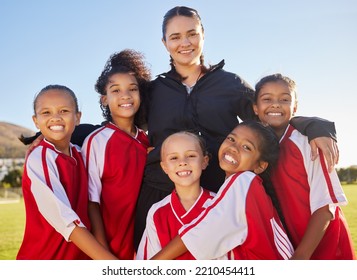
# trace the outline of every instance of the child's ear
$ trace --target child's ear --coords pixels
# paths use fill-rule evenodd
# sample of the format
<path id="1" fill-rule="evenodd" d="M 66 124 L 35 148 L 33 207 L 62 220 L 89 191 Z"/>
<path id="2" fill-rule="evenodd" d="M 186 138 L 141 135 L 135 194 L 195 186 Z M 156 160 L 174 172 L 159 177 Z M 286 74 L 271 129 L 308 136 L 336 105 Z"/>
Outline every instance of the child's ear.
<path id="1" fill-rule="evenodd" d="M 37 119 L 35 115 L 33 115 L 32 118 L 35 125 L 37 129 L 39 129 L 38 122 L 37 124 Z"/>
<path id="2" fill-rule="evenodd" d="M 209 156 L 206 155 L 206 157 L 205 155 L 203 159 L 202 170 L 205 170 L 209 164 Z"/>
<path id="3" fill-rule="evenodd" d="M 81 112 L 77 112 L 76 115 L 76 120 L 75 124 L 77 127 L 80 123 L 80 121 L 82 114 Z"/>
<path id="4" fill-rule="evenodd" d="M 255 168 L 254 171 L 255 174 L 260 174 L 266 170 L 269 164 L 267 163 L 269 162 L 261 161 L 260 160 L 258 167 Z"/>
<path id="5" fill-rule="evenodd" d="M 164 162 L 160 161 L 160 165 L 163 170 L 165 174 L 167 174 L 167 170 L 166 166 Z"/>
<path id="6" fill-rule="evenodd" d="M 297 111 L 297 109 L 298 103 L 296 99 L 293 110 L 293 117 Z"/>
<path id="7" fill-rule="evenodd" d="M 100 98 L 101 100 L 101 104 L 102 102 L 103 106 L 108 106 L 107 100 L 107 96 L 106 95 L 102 95 Z"/>
<path id="8" fill-rule="evenodd" d="M 255 115 L 258 115 L 258 109 L 256 104 L 253 104 L 253 108 Z"/>

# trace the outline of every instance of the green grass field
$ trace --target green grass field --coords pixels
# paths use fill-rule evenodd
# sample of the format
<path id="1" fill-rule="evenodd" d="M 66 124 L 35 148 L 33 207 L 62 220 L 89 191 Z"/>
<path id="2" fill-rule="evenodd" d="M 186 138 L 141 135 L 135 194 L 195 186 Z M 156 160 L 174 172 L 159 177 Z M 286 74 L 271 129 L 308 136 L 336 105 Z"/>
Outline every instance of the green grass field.
<path id="1" fill-rule="evenodd" d="M 23 201 L 22 199 L 20 203 L 0 204 L 0 260 L 11 260 L 15 259 L 20 245 L 22 240 L 25 222 L 25 210 Z"/>
<path id="2" fill-rule="evenodd" d="M 22 240 L 25 222 L 25 213 L 23 200 L 19 203 L 5 204 L 0 204 L 0 260 L 14 260 Z M 355 248 L 357 254 L 357 183 L 352 185 L 344 185 L 344 191 L 350 203 L 346 206 L 342 207 L 342 209 L 348 222 Z"/>

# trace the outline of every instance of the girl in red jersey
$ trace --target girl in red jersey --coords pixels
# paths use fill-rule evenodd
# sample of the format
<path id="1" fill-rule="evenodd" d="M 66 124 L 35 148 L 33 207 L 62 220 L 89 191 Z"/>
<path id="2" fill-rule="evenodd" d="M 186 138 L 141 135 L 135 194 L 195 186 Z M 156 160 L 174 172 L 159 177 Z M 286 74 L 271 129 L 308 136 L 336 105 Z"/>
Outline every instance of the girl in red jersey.
<path id="1" fill-rule="evenodd" d="M 200 179 L 202 171 L 207 167 L 209 159 L 207 151 L 203 139 L 192 133 L 184 131 L 175 133 L 166 138 L 161 147 L 161 166 L 164 171 L 175 184 L 175 188 L 172 193 L 152 206 L 148 214 L 146 228 L 139 246 L 136 259 L 149 259 L 157 253 L 173 239 L 177 234 L 182 225 L 189 223 L 203 211 L 207 202 L 213 198 L 215 194 L 205 189 L 200 186 Z M 196 259 L 188 252 L 187 252 L 176 258 L 182 260 L 189 260 Z"/>
<path id="2" fill-rule="evenodd" d="M 348 203 L 335 170 L 329 173 L 327 164 L 320 152 L 320 160 L 310 161 L 311 148 L 307 137 L 303 135 L 288 123 L 297 109 L 296 85 L 294 81 L 280 74 L 274 74 L 263 78 L 257 83 L 254 110 L 261 121 L 271 126 L 280 140 L 280 154 L 277 166 L 273 171 L 272 181 L 277 194 L 286 223 L 288 232 L 295 250 L 292 259 L 327 259 L 331 260 L 340 259 L 347 260 L 356 258 L 353 247 L 349 229 L 340 206 Z"/>
<path id="3" fill-rule="evenodd" d="M 81 114 L 78 110 L 78 106 L 76 97 L 72 90 L 64 86 L 58 85 L 49 85 L 40 91 L 34 101 L 34 112 L 33 121 L 45 138 L 27 155 L 23 175 L 22 187 L 26 210 L 26 226 L 23 240 L 16 259 L 23 260 L 57 260 L 86 259 L 90 258 L 97 259 L 117 259 L 100 244 L 87 229 L 89 225 L 89 220 L 87 212 L 88 199 L 87 178 L 82 157 L 76 147 L 70 143 L 71 134 L 80 121 Z M 21 140 L 26 144 L 30 143 L 33 139 L 21 137 Z"/>
<path id="4" fill-rule="evenodd" d="M 292 246 L 285 232 L 278 214 L 267 192 L 273 197 L 273 192 L 266 177 L 269 173 L 269 169 L 278 157 L 279 147 L 278 141 L 272 130 L 260 123 L 253 121 L 243 121 L 226 137 L 219 149 L 218 156 L 220 167 L 226 172 L 226 180 L 213 200 L 201 214 L 191 223 L 182 227 L 178 234 L 165 248 L 151 259 L 171 259 L 175 258 L 188 250 L 197 259 L 214 259 L 228 252 L 228 259 L 252 260 L 257 259 L 289 259 L 293 252 Z"/>
<path id="5" fill-rule="evenodd" d="M 145 132 L 137 127 L 143 122 L 141 118 L 143 111 L 142 100 L 151 75 L 143 60 L 143 54 L 128 49 L 112 55 L 108 60 L 95 86 L 96 90 L 100 95 L 100 105 L 106 121 L 102 126 L 87 136 L 83 144 L 82 149 L 89 180 L 89 212 L 92 224 L 92 232 L 101 243 L 120 259 L 134 259 L 134 244 L 133 246 L 134 226 L 134 212 L 143 174 L 149 143 Z"/>

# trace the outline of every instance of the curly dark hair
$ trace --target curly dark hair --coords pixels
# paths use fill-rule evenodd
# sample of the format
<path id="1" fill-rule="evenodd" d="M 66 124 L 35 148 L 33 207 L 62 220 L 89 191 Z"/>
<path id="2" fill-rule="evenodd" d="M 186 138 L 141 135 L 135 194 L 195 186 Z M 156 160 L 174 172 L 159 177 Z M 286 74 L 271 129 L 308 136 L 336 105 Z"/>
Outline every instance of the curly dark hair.
<path id="1" fill-rule="evenodd" d="M 145 103 L 145 95 L 149 88 L 151 77 L 151 72 L 149 68 L 145 62 L 145 58 L 142 53 L 131 49 L 124 49 L 123 51 L 116 53 L 112 54 L 107 61 L 104 68 L 95 85 L 95 90 L 101 95 L 106 95 L 106 86 L 111 76 L 118 73 L 129 73 L 134 75 L 138 83 L 140 95 L 141 103 L 138 111 L 135 116 L 134 124 L 141 128 L 146 122 L 146 115 L 144 103 Z M 102 113 L 106 121 L 112 121 L 112 118 L 110 110 L 108 106 L 103 105 L 101 99 L 99 100 Z"/>

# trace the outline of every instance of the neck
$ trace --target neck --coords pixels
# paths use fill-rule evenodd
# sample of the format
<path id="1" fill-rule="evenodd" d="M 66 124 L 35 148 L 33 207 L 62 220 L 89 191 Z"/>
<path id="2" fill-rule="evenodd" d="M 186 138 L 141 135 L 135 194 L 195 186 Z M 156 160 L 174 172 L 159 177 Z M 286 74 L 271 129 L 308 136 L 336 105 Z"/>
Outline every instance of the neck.
<path id="1" fill-rule="evenodd" d="M 201 65 L 194 64 L 196 65 L 188 66 L 178 66 L 180 65 L 175 66 L 176 71 L 183 77 L 185 78 L 183 82 L 188 86 L 191 86 L 195 84 L 201 76 L 202 72 L 201 71 Z"/>
<path id="2" fill-rule="evenodd" d="M 197 186 L 182 186 L 184 187 L 175 186 L 175 189 L 177 194 L 179 198 L 181 203 L 185 209 L 185 210 L 189 210 L 193 205 L 196 201 L 201 193 L 201 188 L 198 183 Z"/>
<path id="3" fill-rule="evenodd" d="M 277 127 L 273 128 L 279 140 L 281 140 L 281 139 L 286 131 L 289 124 L 288 122 L 286 125 L 279 127 Z"/>
<path id="4" fill-rule="evenodd" d="M 120 118 L 115 120 L 113 118 L 113 123 L 120 129 L 130 135 L 134 137 L 136 136 L 136 127 L 134 124 L 133 119 L 124 119 Z"/>
<path id="5" fill-rule="evenodd" d="M 63 143 L 52 141 L 54 142 L 47 141 L 53 144 L 56 149 L 57 150 L 62 153 L 68 156 L 72 155 L 71 154 L 70 151 L 70 147 L 69 140 L 67 143 L 67 141 Z"/>

